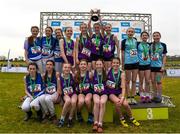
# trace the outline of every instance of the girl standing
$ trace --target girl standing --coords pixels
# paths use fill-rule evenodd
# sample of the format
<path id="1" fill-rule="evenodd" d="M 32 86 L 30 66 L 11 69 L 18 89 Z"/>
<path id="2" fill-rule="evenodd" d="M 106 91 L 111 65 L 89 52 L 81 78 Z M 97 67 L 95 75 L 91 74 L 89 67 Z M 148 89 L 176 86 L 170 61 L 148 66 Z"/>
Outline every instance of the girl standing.
<path id="1" fill-rule="evenodd" d="M 45 28 L 45 35 L 47 36 L 43 37 L 42 37 L 41 41 L 42 45 L 42 63 L 43 73 L 45 72 L 46 62 L 48 60 L 54 60 L 54 51 L 55 45 L 57 41 L 52 35 L 53 31 L 53 30 L 52 28 L 48 26 L 48 27 Z"/>
<path id="2" fill-rule="evenodd" d="M 154 32 L 153 34 L 153 38 L 154 42 L 151 45 L 151 66 L 150 64 L 151 68 L 151 79 L 154 91 L 154 95 L 152 96 L 154 96 L 153 101 L 159 103 L 162 101 L 162 77 L 164 69 L 166 62 L 166 57 L 167 49 L 166 44 L 161 42 L 160 40 L 161 36 L 160 32 Z"/>
<path id="3" fill-rule="evenodd" d="M 121 46 L 122 52 L 122 66 L 125 71 L 126 77 L 126 84 L 127 100 L 129 104 L 135 104 L 137 103 L 134 97 L 136 94 L 136 82 L 138 70 L 139 61 L 137 53 L 137 42 L 135 38 L 133 38 L 134 34 L 134 28 L 131 28 L 131 27 L 127 29 L 126 33 L 128 37 L 127 39 L 122 40 Z M 130 94 L 130 80 L 132 83 L 132 91 Z"/>
<path id="4" fill-rule="evenodd" d="M 39 37 L 37 37 L 39 32 L 39 28 L 36 26 L 32 26 L 31 29 L 31 33 L 32 35 L 25 40 L 24 47 L 24 51 L 25 49 L 24 54 L 26 63 L 29 64 L 31 62 L 35 62 L 38 66 L 40 73 L 42 73 L 42 68 L 41 53 L 42 53 L 41 38 Z"/>
<path id="5" fill-rule="evenodd" d="M 91 50 L 92 44 L 91 39 L 88 34 L 87 31 L 87 25 L 86 23 L 82 23 L 80 26 L 80 30 L 81 32 L 80 37 L 77 37 L 76 40 L 76 63 L 79 64 L 79 61 L 82 59 L 86 59 L 88 62 L 88 70 L 92 69 L 91 68 Z"/>
<path id="6" fill-rule="evenodd" d="M 105 66 L 106 72 L 111 66 L 111 59 L 114 58 L 115 54 L 114 56 L 115 50 L 115 46 L 117 49 L 117 55 L 119 58 L 119 46 L 118 42 L 119 44 L 117 37 L 113 34 L 111 34 L 112 26 L 111 24 L 107 24 L 105 25 L 105 29 L 106 35 L 104 37 L 103 54 L 103 58 L 105 62 Z"/>
<path id="7" fill-rule="evenodd" d="M 146 102 L 151 102 L 150 95 L 150 61 L 151 63 L 150 58 L 150 45 L 147 41 L 148 37 L 149 39 L 149 34 L 145 31 L 141 33 L 141 36 L 142 42 L 138 42 L 138 50 L 139 66 L 139 83 L 140 81 L 139 88 L 140 92 L 141 102 L 145 103 Z M 145 88 L 143 88 L 144 82 L 145 79 Z"/>

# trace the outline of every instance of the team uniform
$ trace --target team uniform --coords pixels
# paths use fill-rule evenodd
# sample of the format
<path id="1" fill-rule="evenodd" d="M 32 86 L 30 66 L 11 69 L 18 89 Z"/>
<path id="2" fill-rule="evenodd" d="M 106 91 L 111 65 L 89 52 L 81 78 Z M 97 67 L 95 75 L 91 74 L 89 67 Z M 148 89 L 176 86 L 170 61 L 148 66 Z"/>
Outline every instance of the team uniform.
<path id="1" fill-rule="evenodd" d="M 97 59 L 102 58 L 102 51 L 103 47 L 102 49 L 104 43 L 103 38 L 100 33 L 98 36 L 95 34 L 93 34 L 91 39 L 92 43 L 91 53 L 91 57 L 92 61 L 96 61 Z"/>
<path id="2" fill-rule="evenodd" d="M 108 92 L 106 88 L 105 87 L 106 81 L 103 81 L 103 75 L 102 74 L 100 75 L 98 74 L 96 70 L 95 69 L 92 83 L 93 87 L 93 94 L 101 95 L 99 96 L 106 94 L 104 95 L 108 95 Z"/>
<path id="3" fill-rule="evenodd" d="M 139 61 L 137 51 L 137 43 L 136 39 L 132 38 L 133 39 L 124 39 L 121 44 L 122 46 L 121 45 L 123 52 L 124 50 L 124 68 L 125 70 L 129 70 L 138 69 Z"/>
<path id="4" fill-rule="evenodd" d="M 46 62 L 48 60 L 53 60 L 54 62 L 54 52 L 55 46 L 57 42 L 57 41 L 52 35 L 50 38 L 44 37 L 43 36 L 41 40 L 42 46 L 42 57 L 43 71 L 45 70 Z"/>
<path id="5" fill-rule="evenodd" d="M 25 79 L 26 88 L 28 92 L 33 98 L 33 99 L 29 97 L 26 98 L 21 107 L 24 112 L 26 112 L 31 115 L 32 114 L 31 109 L 32 108 L 34 108 L 38 115 L 41 116 L 42 112 L 41 114 L 41 106 L 40 108 L 41 104 L 41 103 L 39 102 L 43 100 L 44 88 L 42 79 L 41 74 L 37 73 L 36 78 L 36 80 L 31 80 L 33 79 L 29 76 L 26 76 Z"/>
<path id="6" fill-rule="evenodd" d="M 90 78 L 90 74 L 88 70 L 85 75 L 86 76 L 81 77 L 83 76 L 81 76 L 80 80 L 81 78 L 80 83 L 77 83 L 77 90 L 79 94 L 82 94 L 87 95 L 88 93 L 92 93 L 91 82 Z"/>
<path id="7" fill-rule="evenodd" d="M 74 65 L 74 59 L 73 54 L 74 46 L 74 42 L 71 38 L 70 42 L 67 42 L 67 39 L 64 39 L 64 52 L 67 58 L 68 62 L 72 65 Z"/>
<path id="8" fill-rule="evenodd" d="M 57 38 L 56 44 L 55 42 L 54 54 L 55 68 L 56 72 L 62 72 L 62 67 L 63 59 L 64 58 L 60 57 L 61 52 L 59 44 L 59 40 Z"/>
<path id="9" fill-rule="evenodd" d="M 139 70 L 141 71 L 142 69 L 142 71 L 146 70 L 150 70 L 150 65 L 151 61 L 150 54 L 150 44 L 146 42 L 147 43 L 143 42 L 138 42 L 137 46 L 138 44 L 138 50 L 137 48 L 138 52 L 139 66 Z"/>
<path id="10" fill-rule="evenodd" d="M 54 76 L 53 74 L 51 78 L 50 79 L 47 75 L 47 77 L 44 81 L 45 89 L 45 93 L 43 102 L 41 102 L 43 110 L 45 114 L 50 113 L 51 117 L 55 116 L 55 114 L 54 101 L 56 101 L 55 98 L 56 100 L 58 96 L 57 89 L 57 81 L 55 73 L 54 72 Z"/>
<path id="11" fill-rule="evenodd" d="M 106 37 L 108 36 L 106 34 L 104 38 L 103 51 L 103 57 L 104 61 L 112 61 L 110 60 L 114 57 L 115 47 L 115 42 L 114 38 L 113 40 L 114 36 L 115 35 L 111 34 L 110 37 Z"/>
<path id="12" fill-rule="evenodd" d="M 115 94 L 117 96 L 122 93 L 121 82 L 121 75 L 122 71 L 119 69 L 117 74 L 114 74 L 114 70 L 111 68 L 109 71 L 107 76 L 106 87 L 108 91 L 109 96 L 111 94 Z"/>
<path id="13" fill-rule="evenodd" d="M 79 60 L 84 59 L 85 59 L 89 62 L 91 62 L 91 55 L 92 43 L 90 38 L 86 37 L 87 38 L 82 37 L 82 36 L 81 34 L 78 46 L 78 58 Z"/>
<path id="14" fill-rule="evenodd" d="M 163 54 L 166 54 L 167 52 L 167 48 L 165 43 L 159 42 L 161 43 L 156 44 L 155 46 L 155 50 L 153 50 L 153 44 L 151 44 L 151 49 L 150 47 L 151 53 L 151 65 L 150 63 L 151 68 L 151 72 L 162 72 L 160 71 L 162 66 L 163 66 Z"/>
<path id="15" fill-rule="evenodd" d="M 67 95 L 71 97 L 73 94 L 76 94 L 75 85 L 74 84 L 74 80 L 72 74 L 69 75 L 68 79 L 63 78 L 62 73 L 60 77 L 60 81 L 62 92 L 62 96 Z"/>
<path id="16" fill-rule="evenodd" d="M 27 52 L 27 57 L 30 63 L 31 62 L 35 62 L 38 66 L 41 71 L 42 65 L 41 57 L 42 58 L 41 56 L 42 52 L 41 38 L 39 37 L 37 37 L 33 43 L 34 44 L 29 43 L 27 39 L 25 40 L 24 44 L 24 48 L 28 53 Z"/>

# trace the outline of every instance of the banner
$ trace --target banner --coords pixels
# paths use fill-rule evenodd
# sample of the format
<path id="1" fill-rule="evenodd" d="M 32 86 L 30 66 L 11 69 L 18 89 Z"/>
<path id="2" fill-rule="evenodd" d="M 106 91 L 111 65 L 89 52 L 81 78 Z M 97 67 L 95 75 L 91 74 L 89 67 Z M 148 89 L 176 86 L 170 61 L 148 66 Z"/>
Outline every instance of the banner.
<path id="1" fill-rule="evenodd" d="M 180 69 L 167 69 L 166 72 L 168 77 L 180 77 Z"/>
<path id="2" fill-rule="evenodd" d="M 114 20 L 116 21 L 110 20 L 112 21 L 107 20 L 109 21 L 103 21 L 104 24 L 109 23 L 112 25 L 112 34 L 116 35 L 120 41 L 126 38 L 127 38 L 126 31 L 129 27 L 133 27 L 135 29 L 135 33 L 134 37 L 137 38 L 138 41 L 140 41 L 140 35 L 142 31 L 144 31 L 145 26 L 143 21 L 120 21 Z M 80 29 L 79 31 L 80 24 L 84 22 L 85 23 L 87 24 L 88 22 L 88 20 L 52 20 L 48 19 L 48 26 L 51 26 L 53 28 L 53 32 L 56 28 L 60 28 L 64 31 L 65 28 L 68 27 L 72 27 L 73 29 L 73 34 L 72 38 L 75 40 L 78 35 L 79 37 L 80 33 Z M 93 22 L 92 23 L 93 25 Z"/>

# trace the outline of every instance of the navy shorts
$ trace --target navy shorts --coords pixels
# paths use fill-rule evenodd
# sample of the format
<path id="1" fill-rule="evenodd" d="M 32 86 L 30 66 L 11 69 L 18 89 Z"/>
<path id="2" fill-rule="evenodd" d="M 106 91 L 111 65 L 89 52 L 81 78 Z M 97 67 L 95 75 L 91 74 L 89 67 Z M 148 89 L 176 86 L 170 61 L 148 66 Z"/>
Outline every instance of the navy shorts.
<path id="1" fill-rule="evenodd" d="M 151 68 L 151 72 L 161 72 L 161 67 L 151 67 L 150 70 Z"/>
<path id="2" fill-rule="evenodd" d="M 127 70 L 139 69 L 139 63 L 135 63 L 133 64 L 126 64 L 124 65 L 124 69 Z"/>
<path id="3" fill-rule="evenodd" d="M 146 70 L 150 70 L 150 65 L 139 65 L 139 70 L 142 71 Z"/>

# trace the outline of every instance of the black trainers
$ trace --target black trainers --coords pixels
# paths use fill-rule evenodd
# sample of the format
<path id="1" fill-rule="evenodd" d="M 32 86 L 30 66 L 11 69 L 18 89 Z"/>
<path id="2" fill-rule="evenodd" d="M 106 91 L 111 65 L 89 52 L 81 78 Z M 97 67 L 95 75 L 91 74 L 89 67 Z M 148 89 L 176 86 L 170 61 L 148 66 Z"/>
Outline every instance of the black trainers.
<path id="1" fill-rule="evenodd" d="M 64 120 L 60 119 L 58 123 L 58 127 L 60 127 L 60 128 L 64 126 Z"/>
<path id="2" fill-rule="evenodd" d="M 77 119 L 79 123 L 82 123 L 84 121 L 82 117 L 81 113 L 77 113 Z"/>
<path id="3" fill-rule="evenodd" d="M 68 122 L 67 127 L 70 128 L 71 128 L 73 124 L 72 119 L 68 119 Z"/>
<path id="4" fill-rule="evenodd" d="M 24 121 L 28 121 L 31 117 L 32 115 L 32 111 L 28 111 L 30 112 L 26 112 L 26 117 L 25 115 Z"/>
<path id="5" fill-rule="evenodd" d="M 92 113 L 91 112 L 88 116 L 87 124 L 88 123 L 89 124 L 93 124 L 94 121 L 93 118 L 94 117 Z"/>

